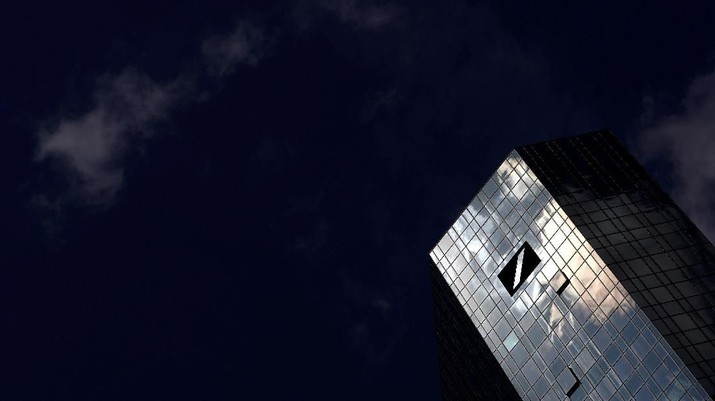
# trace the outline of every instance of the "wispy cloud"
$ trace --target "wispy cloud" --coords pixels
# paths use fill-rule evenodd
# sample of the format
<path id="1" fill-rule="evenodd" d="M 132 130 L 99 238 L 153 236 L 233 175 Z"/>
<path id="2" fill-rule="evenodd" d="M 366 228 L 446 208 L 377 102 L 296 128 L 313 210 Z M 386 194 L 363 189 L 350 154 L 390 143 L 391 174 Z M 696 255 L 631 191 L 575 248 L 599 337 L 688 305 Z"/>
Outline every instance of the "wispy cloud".
<path id="1" fill-rule="evenodd" d="M 233 73 L 235 68 L 239 64 L 246 64 L 255 65 L 259 60 L 263 54 L 264 32 L 260 27 L 244 22 L 240 22 L 234 30 L 228 34 L 224 35 L 217 35 L 210 38 L 203 42 L 202 47 L 202 54 L 209 74 L 218 77 L 224 77 Z"/>
<path id="2" fill-rule="evenodd" d="M 83 113 L 76 115 L 61 114 L 53 117 L 38 133 L 37 162 L 51 161 L 59 166 L 70 186 L 63 199 L 99 205 L 111 204 L 124 182 L 124 164 L 126 155 L 155 134 L 157 124 L 170 118 L 180 104 L 195 100 L 197 86 L 202 75 L 221 80 L 232 74 L 238 64 L 256 65 L 262 56 L 263 36 L 262 31 L 254 25 L 239 22 L 231 32 L 211 37 L 203 42 L 200 55 L 203 68 L 198 75 L 182 74 L 167 82 L 157 82 L 136 68 L 127 68 L 119 74 L 106 74 L 97 80 L 92 96 L 91 107 Z"/>
<path id="3" fill-rule="evenodd" d="M 311 25 L 315 19 L 326 15 L 337 20 L 344 25 L 357 29 L 367 31 L 377 31 L 387 26 L 395 21 L 400 13 L 398 7 L 393 4 L 387 3 L 378 3 L 371 1 L 345 0 L 313 0 L 315 1 L 301 2 L 296 3 L 294 10 L 295 22 L 304 29 Z"/>
<path id="4" fill-rule="evenodd" d="M 399 315 L 404 313 L 405 301 L 401 291 L 384 292 L 371 284 L 353 277 L 344 270 L 340 270 L 340 277 L 345 295 L 352 303 L 354 318 L 349 320 L 348 334 L 353 348 L 368 361 L 373 369 L 383 366 L 393 350 L 405 333 L 405 326 Z"/>
<path id="5" fill-rule="evenodd" d="M 93 95 L 93 104 L 90 110 L 79 116 L 61 116 L 57 123 L 39 132 L 37 160 L 54 159 L 63 166 L 73 184 L 74 193 L 93 203 L 103 203 L 110 202 L 123 183 L 123 156 L 134 143 L 152 137 L 154 125 L 168 116 L 181 98 L 188 93 L 188 83 L 181 79 L 166 83 L 158 83 L 135 69 L 130 68 L 116 75 L 106 75 L 98 79 Z"/>
<path id="6" fill-rule="evenodd" d="M 640 136 L 640 150 L 647 161 L 655 160 L 664 161 L 671 169 L 674 198 L 680 204 L 699 227 L 711 240 L 715 240 L 715 165 L 715 102 L 715 71 L 697 78 L 692 82 L 682 103 L 682 108 L 680 112 L 652 121 L 650 125 Z"/>
<path id="7" fill-rule="evenodd" d="M 396 10 L 394 7 L 387 5 L 370 4 L 364 1 L 350 0 L 339 0 L 335 1 L 323 1 L 318 3 L 330 12 L 334 13 L 341 22 L 355 25 L 360 28 L 377 29 L 382 27 L 391 22 L 396 15 Z"/>

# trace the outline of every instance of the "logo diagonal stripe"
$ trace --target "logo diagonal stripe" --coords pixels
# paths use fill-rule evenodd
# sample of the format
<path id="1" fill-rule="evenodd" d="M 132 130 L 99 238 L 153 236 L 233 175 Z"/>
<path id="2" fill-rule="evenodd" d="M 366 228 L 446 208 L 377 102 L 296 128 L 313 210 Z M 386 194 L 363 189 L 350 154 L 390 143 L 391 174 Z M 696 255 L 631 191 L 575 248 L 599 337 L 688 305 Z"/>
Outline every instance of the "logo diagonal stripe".
<path id="1" fill-rule="evenodd" d="M 521 281 L 522 269 L 524 254 L 525 249 L 522 248 L 521 252 L 519 254 L 517 259 L 516 270 L 514 278 L 513 288 L 515 291 Z"/>

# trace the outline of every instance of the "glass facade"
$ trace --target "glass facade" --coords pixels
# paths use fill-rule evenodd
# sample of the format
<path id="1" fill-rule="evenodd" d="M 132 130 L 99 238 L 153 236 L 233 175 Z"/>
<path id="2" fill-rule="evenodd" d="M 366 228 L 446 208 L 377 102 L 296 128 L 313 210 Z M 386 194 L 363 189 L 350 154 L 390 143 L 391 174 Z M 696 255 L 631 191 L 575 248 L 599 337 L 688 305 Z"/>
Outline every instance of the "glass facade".
<path id="1" fill-rule="evenodd" d="M 606 263 L 625 288 L 711 396 L 715 393 L 715 248 L 609 131 L 603 131 L 541 143 L 516 149 Z"/>
<path id="2" fill-rule="evenodd" d="M 473 401 L 477 400 L 504 401 L 520 400 L 519 396 L 493 354 L 436 266 L 431 265 L 430 274 L 434 306 L 435 323 L 440 369 L 442 396 L 445 401 Z M 474 379 L 488 377 L 487 381 Z"/>
<path id="3" fill-rule="evenodd" d="M 511 383 L 522 399 L 627 400 L 698 400 L 709 399 L 706 391 L 613 271 L 602 253 L 582 231 L 542 181 L 539 174 L 521 157 L 521 149 L 510 154 L 432 251 L 430 257 Z"/>

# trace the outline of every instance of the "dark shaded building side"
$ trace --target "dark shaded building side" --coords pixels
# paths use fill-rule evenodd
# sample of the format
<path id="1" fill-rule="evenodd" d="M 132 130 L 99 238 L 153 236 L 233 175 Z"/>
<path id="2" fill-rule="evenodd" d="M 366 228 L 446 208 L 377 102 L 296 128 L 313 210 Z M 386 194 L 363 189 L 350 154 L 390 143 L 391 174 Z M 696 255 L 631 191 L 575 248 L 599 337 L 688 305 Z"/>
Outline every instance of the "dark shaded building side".
<path id="1" fill-rule="evenodd" d="M 601 131 L 516 149 L 627 290 L 710 395 L 715 393 L 715 247 L 649 176 L 645 170 L 609 131 Z"/>
<path id="2" fill-rule="evenodd" d="M 503 401 L 521 400 L 518 394 L 457 298 L 434 263 L 430 260 L 431 281 L 438 346 L 442 392 L 444 401 L 465 401 L 486 400 Z"/>

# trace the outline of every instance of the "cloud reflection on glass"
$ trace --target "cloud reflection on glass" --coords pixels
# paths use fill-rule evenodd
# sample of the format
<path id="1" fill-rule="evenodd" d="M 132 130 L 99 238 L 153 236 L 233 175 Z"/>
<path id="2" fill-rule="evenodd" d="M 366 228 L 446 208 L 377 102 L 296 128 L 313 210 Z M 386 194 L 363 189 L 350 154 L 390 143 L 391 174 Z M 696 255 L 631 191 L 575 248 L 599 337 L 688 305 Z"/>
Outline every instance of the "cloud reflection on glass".
<path id="1" fill-rule="evenodd" d="M 590 399 L 655 399 L 662 394 L 672 399 L 701 399 L 705 393 L 677 355 L 652 325 L 603 261 L 517 153 L 512 151 L 431 254 L 433 259 L 522 398 L 530 400 L 562 400 L 569 391 L 573 400 Z M 525 242 L 531 245 L 541 262 L 511 297 L 497 275 Z"/>

